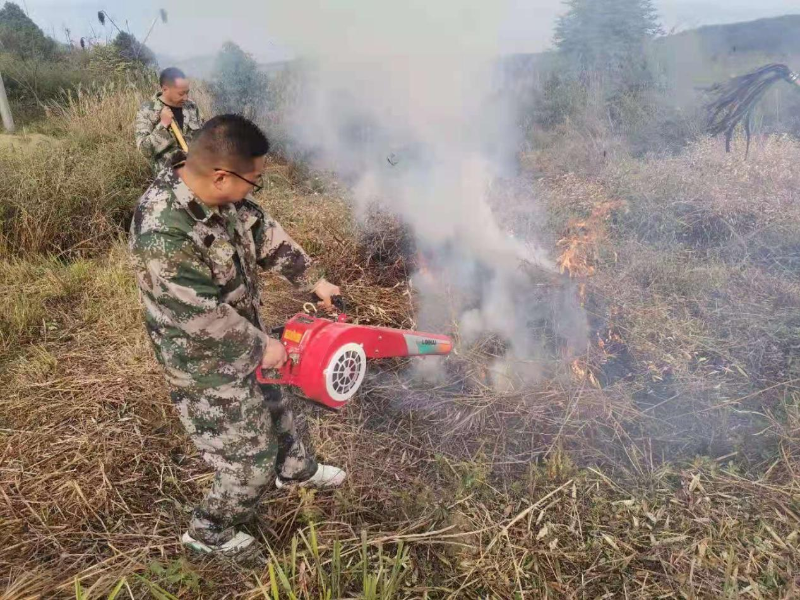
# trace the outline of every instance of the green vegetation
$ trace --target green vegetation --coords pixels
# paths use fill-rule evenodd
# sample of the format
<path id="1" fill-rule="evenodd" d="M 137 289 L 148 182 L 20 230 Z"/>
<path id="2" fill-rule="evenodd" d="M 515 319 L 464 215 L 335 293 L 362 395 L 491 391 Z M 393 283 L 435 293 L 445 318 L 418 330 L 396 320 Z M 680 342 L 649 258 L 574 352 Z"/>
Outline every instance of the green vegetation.
<path id="1" fill-rule="evenodd" d="M 106 84 L 137 84 L 144 80 L 152 81 L 155 58 L 152 51 L 128 33 L 120 31 L 109 44 L 82 41 L 81 45 L 69 46 L 58 43 L 46 36 L 27 16 L 17 4 L 7 2 L 0 11 L 0 68 L 15 118 L 19 125 L 35 129 L 45 114 L 48 103 L 61 100 L 64 95 Z"/>
<path id="2" fill-rule="evenodd" d="M 795 14 L 741 23 L 705 26 L 664 38 L 661 42 L 674 47 L 692 45 L 700 41 L 704 55 L 717 59 L 728 56 L 741 56 L 749 54 L 779 57 L 790 57 L 800 55 L 800 37 L 796 34 L 800 28 L 800 15 Z"/>
<path id="3" fill-rule="evenodd" d="M 565 58 L 572 69 L 582 74 L 605 74 L 623 81 L 643 76 L 642 70 L 646 69 L 646 45 L 661 32 L 656 10 L 651 0 L 567 0 L 567 12 L 558 19 L 555 34 L 555 44 L 560 54 Z"/>
<path id="4" fill-rule="evenodd" d="M 130 34 L 126 32 L 119 32 L 114 39 L 113 44 L 114 49 L 120 60 L 133 67 L 141 66 L 146 67 L 155 65 L 155 56 L 152 51 Z"/>
<path id="5" fill-rule="evenodd" d="M 42 31 L 25 13 L 18 4 L 11 2 L 6 2 L 0 10 L 0 50 L 12 53 L 22 59 L 41 58 L 51 59 L 56 55 L 58 48 L 56 42 L 46 36 Z"/>
<path id="6" fill-rule="evenodd" d="M 261 72 L 258 65 L 254 59 L 233 42 L 226 42 L 222 47 L 216 57 L 209 90 L 213 95 L 215 113 L 231 112 L 244 115 L 254 120 L 260 116 L 258 112 L 263 109 L 267 95 L 267 76 Z"/>

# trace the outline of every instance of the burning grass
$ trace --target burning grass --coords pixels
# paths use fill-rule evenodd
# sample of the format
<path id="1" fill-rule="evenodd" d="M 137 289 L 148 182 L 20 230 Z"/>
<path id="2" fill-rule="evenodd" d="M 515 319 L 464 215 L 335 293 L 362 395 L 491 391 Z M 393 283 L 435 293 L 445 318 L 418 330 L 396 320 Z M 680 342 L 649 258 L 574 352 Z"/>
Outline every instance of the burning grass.
<path id="1" fill-rule="evenodd" d="M 766 240 L 795 228 L 796 182 L 787 165 L 799 147 L 778 139 L 758 148 L 746 166 L 703 143 L 677 159 L 653 159 L 613 166 L 592 182 L 572 175 L 546 178 L 537 186 L 561 235 L 561 266 L 585 285 L 585 306 L 592 316 L 593 344 L 579 363 L 580 377 L 564 369 L 535 386 L 492 387 L 488 371 L 503 346 L 497 339 L 481 339 L 444 361 L 446 377 L 421 385 L 402 361 L 372 374 L 359 399 L 337 416 L 304 407 L 305 421 L 321 459 L 346 466 L 351 477 L 336 493 L 267 492 L 255 531 L 273 560 L 256 570 L 186 554 L 178 543 L 190 509 L 210 480 L 210 472 L 180 431 L 141 323 L 136 292 L 121 243 L 70 262 L 33 256 L 0 260 L 0 385 L 0 594 L 5 598 L 67 597 L 194 598 L 279 598 L 793 597 L 798 592 L 800 403 L 795 375 L 798 289 L 788 242 L 777 248 Z M 354 315 L 362 322 L 406 326 L 414 323 L 413 291 L 406 279 L 415 259 L 401 225 L 380 214 L 367 228 L 358 228 L 335 187 L 296 186 L 286 166 L 275 163 L 261 202 L 325 265 L 331 279 L 342 283 Z M 275 278 L 264 277 L 265 317 L 271 324 L 300 309 L 306 299 Z M 734 236 L 695 225 L 720 219 L 733 226 Z M 538 224 L 512 218 L 518 235 Z"/>
<path id="2" fill-rule="evenodd" d="M 551 180 L 547 191 L 564 228 L 562 261 L 585 278 L 586 306 L 592 316 L 595 338 L 584 367 L 604 388 L 604 394 L 630 398 L 640 415 L 629 429 L 653 442 L 663 457 L 732 454 L 749 467 L 766 468 L 776 457 L 777 444 L 795 445 L 794 435 L 774 416 L 795 402 L 799 292 L 796 276 L 785 269 L 797 256 L 791 240 L 798 225 L 797 175 L 791 168 L 800 147 L 786 139 L 770 138 L 761 143 L 747 163 L 724 153 L 722 147 L 706 139 L 676 158 L 653 158 L 614 165 L 592 182 L 563 176 Z M 604 215 L 600 224 L 575 230 L 576 218 L 584 225 L 599 213 Z M 620 199 L 625 201 L 609 215 L 604 209 Z M 764 260 L 765 254 L 781 259 Z"/>

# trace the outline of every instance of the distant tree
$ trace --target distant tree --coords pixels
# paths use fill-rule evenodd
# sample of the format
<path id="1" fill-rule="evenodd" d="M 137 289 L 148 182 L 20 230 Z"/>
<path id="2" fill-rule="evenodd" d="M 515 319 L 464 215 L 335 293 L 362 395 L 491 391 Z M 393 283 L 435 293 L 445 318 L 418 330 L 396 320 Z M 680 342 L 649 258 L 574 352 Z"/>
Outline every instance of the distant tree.
<path id="1" fill-rule="evenodd" d="M 46 36 L 43 32 L 25 13 L 17 4 L 7 1 L 0 10 L 0 51 L 5 51 L 25 59 L 34 58 L 51 58 L 57 53 L 58 47 L 56 42 Z"/>
<path id="2" fill-rule="evenodd" d="M 217 54 L 211 79 L 211 90 L 214 97 L 215 108 L 217 112 L 233 112 L 255 119 L 266 103 L 268 83 L 266 74 L 261 71 L 258 64 L 251 55 L 245 52 L 233 42 L 226 42 Z"/>
<path id="3" fill-rule="evenodd" d="M 128 33 L 124 32 L 119 32 L 112 43 L 119 57 L 124 61 L 133 64 L 139 63 L 143 66 L 152 66 L 157 62 L 154 53 L 145 45 L 141 43 Z"/>
<path id="4" fill-rule="evenodd" d="M 572 113 L 590 116 L 581 112 L 581 104 L 586 100 L 585 106 L 592 114 L 595 122 L 606 120 L 618 131 L 637 130 L 650 121 L 657 105 L 660 80 L 650 58 L 650 42 L 662 32 L 653 0 L 566 0 L 567 11 L 557 21 L 554 39 L 559 67 L 555 78 L 548 82 L 539 98 L 539 122 L 558 123 Z"/>
<path id="5" fill-rule="evenodd" d="M 567 12 L 557 20 L 555 35 L 555 42 L 560 54 L 568 60 L 568 64 L 579 72 L 589 72 L 617 76 L 642 70 L 645 59 L 646 44 L 661 32 L 658 16 L 652 0 L 566 0 Z"/>

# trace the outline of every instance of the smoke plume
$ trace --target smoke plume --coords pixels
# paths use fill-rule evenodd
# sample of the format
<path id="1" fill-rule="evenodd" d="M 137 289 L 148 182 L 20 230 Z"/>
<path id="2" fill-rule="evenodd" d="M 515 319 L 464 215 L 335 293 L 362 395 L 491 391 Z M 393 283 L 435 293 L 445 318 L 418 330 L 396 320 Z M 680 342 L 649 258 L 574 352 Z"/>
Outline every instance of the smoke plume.
<path id="1" fill-rule="evenodd" d="M 584 317 L 570 296 L 543 295 L 540 284 L 544 276 L 554 277 L 556 268 L 536 239 L 516 238 L 498 224 L 497 212 L 504 209 L 491 199 L 494 183 L 516 177 L 516 153 L 519 146 L 516 99 L 505 91 L 496 42 L 503 16 L 497 8 L 481 6 L 443 13 L 429 3 L 396 4 L 393 15 L 361 20 L 327 7 L 332 29 L 302 31 L 287 22 L 287 42 L 302 49 L 306 56 L 297 99 L 284 116 L 292 144 L 322 168 L 335 171 L 351 185 L 357 212 L 362 215 L 376 205 L 399 216 L 413 231 L 425 268 L 411 280 L 421 299 L 420 327 L 456 326 L 463 342 L 468 344 L 487 336 L 495 336 L 504 348 L 495 370 L 503 380 L 535 381 L 556 346 L 580 346 L 585 335 Z M 529 203 L 531 213 L 537 209 L 536 199 L 529 195 L 516 201 Z M 346 28 L 346 37 L 333 35 L 337 24 Z M 417 23 L 403 29 L 397 23 Z"/>

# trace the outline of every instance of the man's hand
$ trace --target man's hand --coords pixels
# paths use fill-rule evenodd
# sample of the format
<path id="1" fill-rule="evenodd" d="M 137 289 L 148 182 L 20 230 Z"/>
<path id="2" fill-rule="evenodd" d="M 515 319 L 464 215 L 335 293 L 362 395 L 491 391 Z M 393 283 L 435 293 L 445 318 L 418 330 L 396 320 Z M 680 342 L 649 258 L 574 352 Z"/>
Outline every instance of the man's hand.
<path id="1" fill-rule="evenodd" d="M 323 279 L 321 279 L 316 285 L 312 291 L 322 301 L 318 304 L 327 309 L 332 308 L 332 297 L 342 295 L 339 287 Z"/>
<path id="2" fill-rule="evenodd" d="M 169 127 L 173 120 L 174 116 L 172 111 L 168 106 L 164 106 L 160 113 L 160 120 L 161 124 L 165 127 Z"/>
<path id="3" fill-rule="evenodd" d="M 263 355 L 261 362 L 261 369 L 274 369 L 282 367 L 284 365 L 288 358 L 284 345 L 278 340 L 269 337 L 268 343 Z"/>

